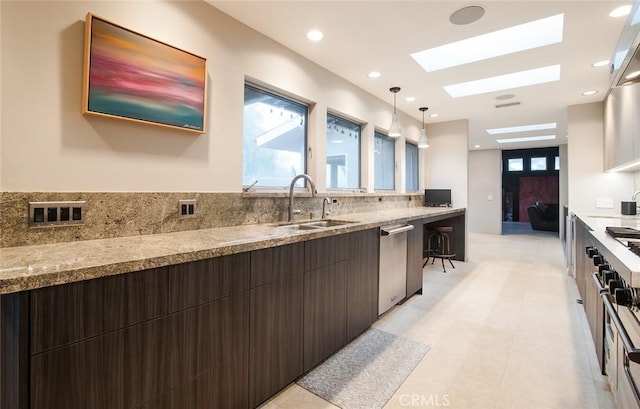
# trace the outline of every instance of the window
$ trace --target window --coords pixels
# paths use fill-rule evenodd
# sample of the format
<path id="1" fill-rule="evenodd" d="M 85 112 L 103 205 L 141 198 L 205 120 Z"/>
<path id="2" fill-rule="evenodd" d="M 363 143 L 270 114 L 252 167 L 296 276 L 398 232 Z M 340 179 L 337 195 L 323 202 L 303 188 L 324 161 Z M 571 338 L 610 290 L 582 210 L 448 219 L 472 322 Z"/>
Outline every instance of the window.
<path id="1" fill-rule="evenodd" d="M 554 170 L 560 170 L 560 158 L 561 157 L 557 156 L 555 158 Z"/>
<path id="2" fill-rule="evenodd" d="M 406 143 L 406 191 L 409 192 L 414 191 L 418 191 L 418 158 L 419 158 L 417 145 L 414 145 L 410 143 Z"/>
<path id="3" fill-rule="evenodd" d="M 257 181 L 257 186 L 278 187 L 287 187 L 295 175 L 306 172 L 306 130 L 308 107 L 296 102 L 262 90 L 249 85 L 245 85 L 244 103 L 243 158 L 243 185 L 250 185 Z M 299 186 L 304 186 L 302 179 Z"/>
<path id="4" fill-rule="evenodd" d="M 547 169 L 547 161 L 546 157 L 531 157 L 530 160 L 530 170 L 533 171 L 546 171 Z"/>
<path id="5" fill-rule="evenodd" d="M 508 159 L 508 170 L 509 172 L 516 171 L 523 171 L 523 159 L 521 158 L 512 158 Z"/>
<path id="6" fill-rule="evenodd" d="M 381 133 L 375 132 L 374 137 L 374 166 L 375 170 L 374 175 L 374 188 L 378 190 L 395 190 L 395 139 L 389 137 Z"/>
<path id="7" fill-rule="evenodd" d="M 334 189 L 341 188 L 360 189 L 360 144 L 361 126 L 357 124 L 330 114 L 327 114 L 327 145 L 326 149 L 327 159 L 326 171 L 327 183 L 327 187 Z"/>

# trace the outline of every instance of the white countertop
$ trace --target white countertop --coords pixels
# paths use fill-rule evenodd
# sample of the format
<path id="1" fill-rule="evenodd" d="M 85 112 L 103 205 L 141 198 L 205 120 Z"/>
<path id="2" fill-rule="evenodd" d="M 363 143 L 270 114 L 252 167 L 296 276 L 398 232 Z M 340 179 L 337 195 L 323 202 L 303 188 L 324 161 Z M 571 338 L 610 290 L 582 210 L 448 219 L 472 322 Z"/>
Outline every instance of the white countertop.
<path id="1" fill-rule="evenodd" d="M 640 287 L 640 256 L 633 253 L 626 247 L 605 232 L 606 227 L 628 227 L 640 230 L 640 215 L 635 215 L 631 216 L 625 215 L 593 215 L 576 213 L 576 216 L 592 229 L 591 234 L 601 245 L 605 249 L 622 263 L 629 271 L 630 277 L 624 277 L 629 284 L 635 287 Z M 584 249 L 577 249 L 578 252 Z"/>

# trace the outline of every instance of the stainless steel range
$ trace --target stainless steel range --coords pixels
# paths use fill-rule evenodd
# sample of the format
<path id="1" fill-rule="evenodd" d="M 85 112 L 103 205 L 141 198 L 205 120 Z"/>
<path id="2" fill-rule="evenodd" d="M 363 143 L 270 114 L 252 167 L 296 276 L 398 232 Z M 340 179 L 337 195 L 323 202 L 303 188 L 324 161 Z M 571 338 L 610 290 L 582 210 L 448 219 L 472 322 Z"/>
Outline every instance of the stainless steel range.
<path id="1" fill-rule="evenodd" d="M 628 256 L 605 248 L 598 249 L 587 247 L 587 255 L 593 259 L 593 264 L 599 269 L 591 274 L 598 289 L 604 311 L 602 322 L 602 329 L 603 373 L 608 375 L 610 385 L 615 397 L 618 408 L 640 408 L 640 349 L 636 348 L 640 345 L 640 288 L 635 288 L 639 284 L 632 281 L 632 273 L 625 264 L 620 261 L 620 256 Z M 605 232 L 624 246 L 635 255 L 640 257 L 640 230 L 626 227 L 607 227 Z"/>

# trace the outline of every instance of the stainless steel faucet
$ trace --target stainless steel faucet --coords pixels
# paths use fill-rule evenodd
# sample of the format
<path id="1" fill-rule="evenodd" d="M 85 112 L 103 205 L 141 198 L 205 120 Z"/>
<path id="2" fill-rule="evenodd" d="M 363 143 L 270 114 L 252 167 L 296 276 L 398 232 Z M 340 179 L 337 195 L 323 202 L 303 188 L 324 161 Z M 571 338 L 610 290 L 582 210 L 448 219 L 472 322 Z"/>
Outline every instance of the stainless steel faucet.
<path id="1" fill-rule="evenodd" d="M 293 200 L 294 186 L 297 181 L 302 178 L 306 179 L 309 185 L 311 191 L 312 197 L 316 197 L 317 193 L 314 182 L 308 175 L 304 174 L 299 174 L 293 178 L 290 184 L 289 189 L 289 199 L 288 216 L 288 220 L 290 223 L 293 219 L 294 210 L 293 207 Z"/>
<path id="2" fill-rule="evenodd" d="M 635 191 L 632 196 L 632 199 L 630 200 L 635 201 L 636 199 L 636 198 L 640 193 L 640 191 Z"/>
<path id="3" fill-rule="evenodd" d="M 331 200 L 329 197 L 325 197 L 323 200 L 322 214 L 321 218 L 324 219 L 325 219 L 327 215 L 331 213 L 332 212 L 325 207 L 328 207 L 326 206 L 331 204 Z"/>

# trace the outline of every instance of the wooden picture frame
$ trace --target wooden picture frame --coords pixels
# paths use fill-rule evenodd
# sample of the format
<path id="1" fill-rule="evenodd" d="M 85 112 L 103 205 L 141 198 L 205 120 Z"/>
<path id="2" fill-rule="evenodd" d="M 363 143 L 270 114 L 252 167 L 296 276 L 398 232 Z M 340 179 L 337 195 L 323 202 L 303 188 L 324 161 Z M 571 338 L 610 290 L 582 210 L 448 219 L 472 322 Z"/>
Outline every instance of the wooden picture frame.
<path id="1" fill-rule="evenodd" d="M 89 13 L 86 17 L 85 30 L 82 113 L 95 116 L 112 118 L 182 130 L 200 134 L 205 133 L 207 78 L 206 59 L 123 27 Z"/>

